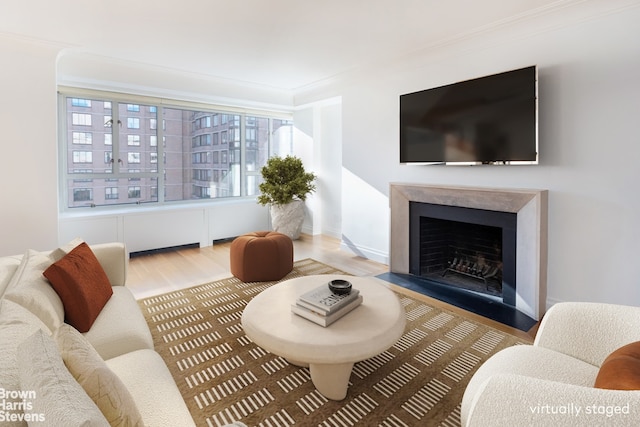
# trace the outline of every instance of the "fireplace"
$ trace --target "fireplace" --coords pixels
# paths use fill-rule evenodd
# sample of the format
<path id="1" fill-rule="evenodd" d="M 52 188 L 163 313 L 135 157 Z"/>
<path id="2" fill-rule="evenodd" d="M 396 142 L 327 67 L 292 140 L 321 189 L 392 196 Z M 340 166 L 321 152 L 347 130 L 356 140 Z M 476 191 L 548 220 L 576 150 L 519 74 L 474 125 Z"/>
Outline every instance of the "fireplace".
<path id="1" fill-rule="evenodd" d="M 418 278 L 425 281 L 436 283 L 435 287 L 462 288 L 465 294 L 477 294 L 477 298 L 458 305 L 469 310 L 501 310 L 503 306 L 512 307 L 512 311 L 534 320 L 540 320 L 546 308 L 547 226 L 547 190 L 539 190 L 433 186 L 420 184 L 391 183 L 390 188 L 391 226 L 390 233 L 390 274 Z"/>
<path id="2" fill-rule="evenodd" d="M 417 202 L 410 202 L 410 234 L 409 238 L 410 274 L 444 285 L 466 290 L 515 307 L 516 284 L 516 251 L 517 215 L 509 212 L 501 212 Z"/>

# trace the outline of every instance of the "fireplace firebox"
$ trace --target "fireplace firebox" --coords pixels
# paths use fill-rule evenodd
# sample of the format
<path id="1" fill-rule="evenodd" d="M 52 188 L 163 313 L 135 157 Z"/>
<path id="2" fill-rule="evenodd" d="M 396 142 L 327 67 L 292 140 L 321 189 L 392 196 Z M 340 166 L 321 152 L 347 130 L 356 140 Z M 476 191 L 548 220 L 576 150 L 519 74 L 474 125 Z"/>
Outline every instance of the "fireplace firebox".
<path id="1" fill-rule="evenodd" d="M 410 202 L 409 261 L 410 274 L 443 285 L 474 293 L 481 297 L 493 299 L 511 306 L 516 306 L 516 259 L 517 215 L 514 213 L 417 202 Z"/>

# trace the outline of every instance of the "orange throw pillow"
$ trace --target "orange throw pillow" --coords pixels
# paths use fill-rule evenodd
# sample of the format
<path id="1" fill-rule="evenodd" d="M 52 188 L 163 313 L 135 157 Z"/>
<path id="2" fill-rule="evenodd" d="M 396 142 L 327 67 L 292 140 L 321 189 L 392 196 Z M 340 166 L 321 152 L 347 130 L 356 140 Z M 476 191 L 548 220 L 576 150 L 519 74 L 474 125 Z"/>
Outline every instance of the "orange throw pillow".
<path id="1" fill-rule="evenodd" d="M 88 245 L 83 242 L 62 258 L 46 269 L 43 273 L 59 296 L 63 303 L 65 314 L 65 322 L 76 328 L 80 332 L 87 332 L 113 293 L 112 287 L 104 270 Z"/>
<path id="2" fill-rule="evenodd" d="M 611 353 L 605 360 L 601 366 L 594 385 L 595 388 L 618 390 L 640 390 L 640 341 L 623 346 Z"/>

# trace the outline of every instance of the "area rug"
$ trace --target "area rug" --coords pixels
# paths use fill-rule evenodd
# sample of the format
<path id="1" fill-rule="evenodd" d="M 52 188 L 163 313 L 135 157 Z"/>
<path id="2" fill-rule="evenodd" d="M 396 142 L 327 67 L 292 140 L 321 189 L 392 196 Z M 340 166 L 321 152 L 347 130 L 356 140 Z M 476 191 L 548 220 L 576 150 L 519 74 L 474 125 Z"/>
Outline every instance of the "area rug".
<path id="1" fill-rule="evenodd" d="M 352 373 L 347 397 L 342 401 L 330 401 L 316 391 L 311 381 L 308 369 L 288 364 L 285 360 L 258 347 L 245 336 L 240 322 L 243 309 L 252 297 L 278 282 L 243 283 L 234 277 L 138 301 L 152 332 L 156 349 L 167 364 L 198 426 L 221 426 L 234 421 L 241 421 L 250 426 L 279 427 L 294 426 L 374 426 L 393 427 L 416 426 L 460 426 L 460 403 L 465 387 L 474 371 L 490 356 L 503 348 L 524 343 L 521 339 L 399 293 L 397 295 L 406 311 L 407 323 L 404 334 L 395 345 L 377 356 L 356 364 Z M 346 274 L 339 270 L 311 259 L 295 262 L 293 271 L 282 280 L 313 274 Z"/>

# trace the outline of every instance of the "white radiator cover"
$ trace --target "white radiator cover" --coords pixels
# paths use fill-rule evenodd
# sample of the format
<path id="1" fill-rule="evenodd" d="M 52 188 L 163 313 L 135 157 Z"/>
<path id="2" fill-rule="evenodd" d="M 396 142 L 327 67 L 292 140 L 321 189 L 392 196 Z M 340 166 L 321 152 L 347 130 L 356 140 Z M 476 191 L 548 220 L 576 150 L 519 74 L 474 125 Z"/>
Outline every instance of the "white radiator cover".
<path id="1" fill-rule="evenodd" d="M 90 212 L 63 214 L 59 221 L 59 243 L 63 244 L 78 236 L 91 244 L 117 241 L 125 243 L 129 252 L 136 252 L 197 243 L 202 247 L 211 246 L 213 241 L 230 238 L 247 232 L 270 229 L 268 212 L 267 208 L 257 204 L 254 199 L 226 201 L 204 204 L 194 204 L 185 206 L 155 207 L 141 206 L 137 209 L 125 210 L 112 210 L 94 213 Z"/>

